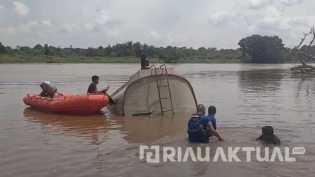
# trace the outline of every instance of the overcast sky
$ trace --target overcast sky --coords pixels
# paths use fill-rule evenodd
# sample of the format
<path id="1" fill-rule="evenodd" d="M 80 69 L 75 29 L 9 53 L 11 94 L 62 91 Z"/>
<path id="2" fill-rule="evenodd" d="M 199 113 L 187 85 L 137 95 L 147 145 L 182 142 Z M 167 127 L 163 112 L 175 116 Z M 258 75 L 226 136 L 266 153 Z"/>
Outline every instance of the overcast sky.
<path id="1" fill-rule="evenodd" d="M 315 22 L 315 0 L 15 0 L 0 0 L 0 42 L 10 46 L 23 45 L 33 46 L 38 43 L 46 43 L 57 46 L 92 47 L 130 41 L 138 41 L 159 46 L 176 45 L 174 46 L 199 47 L 236 48 L 239 40 L 244 37 L 252 34 L 279 35 L 289 47 L 297 43 L 299 39 Z"/>

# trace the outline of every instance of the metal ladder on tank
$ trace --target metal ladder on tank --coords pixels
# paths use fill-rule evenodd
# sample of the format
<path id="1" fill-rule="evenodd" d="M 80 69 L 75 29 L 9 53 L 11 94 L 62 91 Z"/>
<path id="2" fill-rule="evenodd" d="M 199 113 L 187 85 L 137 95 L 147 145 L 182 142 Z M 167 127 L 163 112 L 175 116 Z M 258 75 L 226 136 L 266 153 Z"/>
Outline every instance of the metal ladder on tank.
<path id="1" fill-rule="evenodd" d="M 172 112 L 173 115 L 174 113 L 174 109 L 173 100 L 171 92 L 170 83 L 169 81 L 167 68 L 165 64 L 162 65 L 161 64 L 159 68 L 155 67 L 154 68 L 155 74 L 158 75 L 158 74 L 162 75 L 166 75 L 165 79 L 164 79 L 160 79 L 156 80 L 157 85 L 158 97 L 160 105 L 162 115 L 167 112 Z M 167 88 L 168 95 L 163 95 L 163 97 L 162 98 L 161 91 L 162 88 Z M 166 104 L 165 102 L 169 103 L 169 107 L 164 105 Z M 163 80 L 166 82 L 164 83 L 162 83 Z M 159 74 L 157 70 L 159 70 L 160 73 Z"/>

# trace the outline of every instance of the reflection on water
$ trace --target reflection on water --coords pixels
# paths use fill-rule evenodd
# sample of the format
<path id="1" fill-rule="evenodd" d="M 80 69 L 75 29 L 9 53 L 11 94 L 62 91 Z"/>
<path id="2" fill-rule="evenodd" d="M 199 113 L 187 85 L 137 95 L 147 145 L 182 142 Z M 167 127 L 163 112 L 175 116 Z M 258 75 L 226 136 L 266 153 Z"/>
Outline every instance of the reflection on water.
<path id="1" fill-rule="evenodd" d="M 241 91 L 242 92 L 249 93 L 253 93 L 260 94 L 260 93 L 264 94 L 267 92 L 273 92 L 274 95 L 276 91 L 280 89 L 281 81 L 283 79 L 284 75 L 284 70 L 274 69 L 272 70 L 255 70 L 239 71 L 239 80 Z"/>
<path id="2" fill-rule="evenodd" d="M 314 74 L 310 74 L 304 73 L 303 74 L 297 73 L 292 73 L 291 76 L 291 78 L 297 81 L 296 91 L 296 98 L 307 96 L 305 97 L 312 97 L 312 93 L 313 95 L 315 91 L 315 78 Z"/>
<path id="3" fill-rule="evenodd" d="M 125 82 L 130 75 L 138 69 L 138 65 L 128 64 L 73 64 L 43 65 L 31 64 L 29 65 L 0 65 L 0 177 L 7 177 L 13 176 L 22 177 L 40 177 L 121 176 L 215 176 L 219 177 L 232 176 L 240 177 L 247 176 L 260 176 L 264 177 L 277 176 L 296 176 L 313 177 L 315 160 L 315 144 L 314 137 L 315 121 L 314 117 L 315 113 L 315 76 L 290 73 L 290 65 L 266 65 L 210 64 L 186 64 L 174 65 L 178 73 L 185 76 L 193 85 L 199 103 L 217 106 L 218 129 L 226 141 L 222 142 L 215 142 L 205 145 L 211 147 L 224 146 L 259 146 L 255 140 L 260 133 L 260 127 L 267 125 L 273 125 L 284 146 L 306 146 L 307 154 L 298 158 L 298 162 L 290 164 L 272 163 L 192 163 L 179 163 L 147 164 L 138 159 L 138 144 L 157 144 L 183 147 L 192 146 L 186 140 L 186 125 L 189 114 L 159 117 L 127 117 L 96 115 L 83 117 L 46 113 L 26 108 L 21 99 L 27 93 L 38 93 L 40 88 L 33 84 L 45 80 L 51 80 L 60 83 L 57 90 L 67 93 L 85 93 L 90 80 L 90 76 L 96 74 L 101 76 L 100 88 L 109 84 L 113 90 Z M 15 73 L 24 73 L 19 76 Z"/>
<path id="4" fill-rule="evenodd" d="M 79 137 L 86 138 L 93 144 L 100 144 L 108 140 L 107 134 L 118 130 L 123 136 L 121 138 L 129 143 L 150 143 L 167 136 L 173 136 L 179 134 L 183 134 L 186 130 L 186 123 L 190 114 L 188 113 L 179 114 L 160 117 L 131 117 L 129 118 L 116 116 L 109 118 L 105 118 L 104 115 L 82 116 L 78 116 L 64 115 L 42 112 L 28 108 L 24 109 L 24 116 L 28 122 L 29 121 L 41 124 L 46 132 L 54 134 L 61 134 Z"/>
<path id="5" fill-rule="evenodd" d="M 282 80 L 284 76 L 284 70 L 276 69 L 272 69 L 268 70 L 251 70 L 239 71 L 239 76 L 240 98 L 243 104 L 239 105 L 240 111 L 240 116 L 245 120 L 255 119 L 258 120 L 262 120 L 262 123 L 267 124 L 273 120 L 280 118 L 280 113 L 279 109 L 282 103 L 279 97 Z"/>
<path id="6" fill-rule="evenodd" d="M 45 132 L 57 133 L 61 134 L 87 138 L 93 144 L 99 144 L 102 139 L 106 133 L 108 131 L 118 123 L 112 120 L 106 120 L 102 115 L 88 116 L 77 116 L 61 115 L 43 112 L 37 111 L 27 107 L 24 111 L 24 117 L 29 121 L 42 124 Z"/>

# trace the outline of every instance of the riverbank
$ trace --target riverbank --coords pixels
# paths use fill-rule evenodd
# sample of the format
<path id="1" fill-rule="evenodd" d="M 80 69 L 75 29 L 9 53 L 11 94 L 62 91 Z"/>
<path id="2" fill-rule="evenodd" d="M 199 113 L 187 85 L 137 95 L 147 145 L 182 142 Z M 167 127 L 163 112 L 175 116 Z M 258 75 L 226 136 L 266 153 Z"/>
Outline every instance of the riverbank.
<path id="1" fill-rule="evenodd" d="M 136 57 L 94 57 L 74 56 L 69 57 L 51 56 L 42 56 L 20 55 L 0 55 L 0 64 L 3 63 L 138 63 L 140 59 Z M 191 59 L 186 58 L 186 59 L 171 60 L 171 59 L 149 58 L 150 62 L 153 63 L 241 63 L 240 59 L 234 59 L 236 58 L 230 59 L 201 59 L 197 58 Z"/>

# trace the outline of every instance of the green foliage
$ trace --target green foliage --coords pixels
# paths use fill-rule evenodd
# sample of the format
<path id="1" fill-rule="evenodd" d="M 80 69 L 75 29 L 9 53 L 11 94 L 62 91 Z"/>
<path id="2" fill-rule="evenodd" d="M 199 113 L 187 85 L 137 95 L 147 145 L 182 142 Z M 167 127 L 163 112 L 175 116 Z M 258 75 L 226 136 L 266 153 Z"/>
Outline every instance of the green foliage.
<path id="1" fill-rule="evenodd" d="M 244 62 L 257 63 L 278 63 L 283 62 L 283 56 L 284 44 L 282 43 L 282 39 L 281 39 L 277 36 L 267 36 L 253 35 L 248 37 L 247 37 L 239 41 L 239 44 L 241 48 L 243 59 Z"/>
<path id="2" fill-rule="evenodd" d="M 44 47 L 44 53 L 46 56 L 49 55 L 50 51 L 49 53 L 49 48 L 47 44 L 45 44 Z"/>
<path id="3" fill-rule="evenodd" d="M 0 54 L 6 53 L 6 48 L 0 41 Z"/>
<path id="4" fill-rule="evenodd" d="M 71 46 L 63 48 L 53 46 L 46 44 L 42 45 L 38 44 L 33 47 L 23 46 L 18 46 L 15 48 L 6 47 L 0 43 L 1 62 L 82 62 L 86 63 L 105 62 L 121 62 L 126 63 L 135 62 L 139 62 L 141 53 L 145 53 L 151 62 L 180 63 L 231 63 L 236 62 L 265 63 L 295 62 L 298 56 L 292 55 L 292 49 L 288 48 L 284 48 L 282 41 L 279 37 L 275 36 L 272 37 L 268 36 L 253 35 L 240 40 L 239 44 L 241 48 L 237 49 L 222 49 L 201 47 L 197 49 L 184 47 L 176 47 L 172 46 L 162 47 L 158 47 L 137 42 L 129 42 L 112 45 L 86 48 L 74 48 Z M 311 51 L 315 56 L 315 47 Z"/>
<path id="5" fill-rule="evenodd" d="M 115 57 L 118 62 L 122 62 L 122 58 L 138 58 L 137 60 L 128 60 L 125 62 L 138 61 L 142 52 L 148 57 L 151 62 L 163 62 L 168 63 L 187 62 L 191 63 L 204 62 L 238 62 L 240 57 L 240 50 L 227 49 L 205 48 L 204 47 L 197 49 L 182 47 L 181 48 L 172 46 L 162 47 L 157 47 L 150 45 L 129 41 L 131 42 L 122 43 L 114 45 L 109 45 L 105 47 L 101 46 L 94 48 L 90 47 L 86 49 L 69 47 L 62 48 L 53 46 L 46 44 L 42 45 L 38 44 L 33 47 L 22 46 L 18 46 L 14 49 L 8 48 L 7 50 L 11 55 L 15 55 L 18 61 L 26 62 L 26 60 L 29 60 L 37 62 L 50 62 L 50 58 L 54 58 L 51 62 L 60 62 L 60 60 L 55 58 L 64 58 L 66 60 L 73 62 L 76 57 L 78 61 L 91 62 L 107 62 L 98 58 L 106 59 L 108 61 L 115 62 Z"/>

